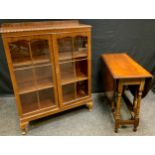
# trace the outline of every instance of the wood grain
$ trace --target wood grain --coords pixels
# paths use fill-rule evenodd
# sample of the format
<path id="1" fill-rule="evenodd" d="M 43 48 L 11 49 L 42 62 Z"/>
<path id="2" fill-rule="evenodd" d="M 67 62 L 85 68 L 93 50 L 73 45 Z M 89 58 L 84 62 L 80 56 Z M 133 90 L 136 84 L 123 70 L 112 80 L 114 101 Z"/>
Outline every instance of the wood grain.
<path id="1" fill-rule="evenodd" d="M 146 70 L 125 53 L 121 54 L 106 54 L 102 55 L 102 59 L 106 62 L 107 66 L 111 72 L 113 76 L 115 79 L 128 78 L 137 78 L 141 77 L 139 78 L 146 77 L 144 78 L 151 77 L 153 76 Z"/>

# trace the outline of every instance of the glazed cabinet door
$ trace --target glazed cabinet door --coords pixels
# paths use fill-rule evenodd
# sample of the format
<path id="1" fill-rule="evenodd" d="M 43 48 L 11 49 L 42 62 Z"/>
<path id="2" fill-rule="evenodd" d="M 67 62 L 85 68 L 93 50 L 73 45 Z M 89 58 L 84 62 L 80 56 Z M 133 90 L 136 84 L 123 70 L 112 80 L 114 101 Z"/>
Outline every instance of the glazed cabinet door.
<path id="1" fill-rule="evenodd" d="M 90 33 L 88 32 L 84 32 L 80 33 L 75 33 L 59 34 L 53 35 L 54 45 L 54 49 L 56 57 L 55 57 L 57 69 L 58 76 L 57 77 L 59 85 L 60 99 L 61 105 L 64 106 L 74 103 L 79 100 L 86 98 L 91 95 L 91 85 L 90 80 L 91 82 L 90 75 L 90 52 Z"/>
<path id="2" fill-rule="evenodd" d="M 50 36 L 46 35 L 48 36 L 34 36 L 28 37 L 10 38 L 8 41 L 8 46 L 9 52 L 8 52 L 11 62 L 11 69 L 15 80 L 14 83 L 18 96 L 19 100 L 18 107 L 19 105 L 20 112 L 22 115 L 34 112 L 38 112 L 42 110 L 54 108 L 57 108 L 56 89 L 55 74 L 54 69 L 53 52 L 52 50 Z"/>

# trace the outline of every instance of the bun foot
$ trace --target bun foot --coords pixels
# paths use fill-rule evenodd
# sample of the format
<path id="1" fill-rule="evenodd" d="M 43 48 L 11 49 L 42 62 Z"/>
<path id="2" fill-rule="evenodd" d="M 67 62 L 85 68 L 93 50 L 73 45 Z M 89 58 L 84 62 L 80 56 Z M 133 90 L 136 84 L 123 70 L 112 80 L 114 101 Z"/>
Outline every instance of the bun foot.
<path id="1" fill-rule="evenodd" d="M 27 133 L 26 129 L 22 129 L 22 135 L 26 135 Z"/>
<path id="2" fill-rule="evenodd" d="M 88 102 L 86 105 L 90 112 L 91 111 L 92 111 L 93 106 L 93 102 L 91 101 L 92 102 Z"/>
<path id="3" fill-rule="evenodd" d="M 21 121 L 20 126 L 22 132 L 21 133 L 22 135 L 26 135 L 27 133 L 28 124 L 30 123 L 27 122 L 22 122 Z"/>

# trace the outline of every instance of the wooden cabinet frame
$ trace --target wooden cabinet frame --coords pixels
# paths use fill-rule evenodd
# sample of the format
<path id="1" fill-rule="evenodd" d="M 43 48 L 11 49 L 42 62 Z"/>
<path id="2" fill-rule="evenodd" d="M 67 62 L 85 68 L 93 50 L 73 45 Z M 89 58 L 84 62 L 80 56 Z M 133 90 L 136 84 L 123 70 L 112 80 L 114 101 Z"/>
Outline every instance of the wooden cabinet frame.
<path id="1" fill-rule="evenodd" d="M 26 129 L 29 122 L 49 115 L 73 108 L 78 106 L 85 105 L 91 110 L 93 105 L 92 101 L 91 92 L 91 26 L 81 24 L 77 21 L 62 21 L 60 22 L 47 22 L 14 24 L 4 24 L 0 30 L 2 34 L 3 42 L 4 46 L 11 78 L 16 99 L 16 103 L 18 110 L 20 121 L 20 127 L 25 135 Z M 49 59 L 49 65 L 51 69 L 51 73 L 53 82 L 53 87 L 48 88 L 44 88 L 43 91 L 46 90 L 48 89 L 53 90 L 54 96 L 49 96 L 54 98 L 54 106 L 51 106 L 42 108 L 41 109 L 39 105 L 39 109 L 24 113 L 21 101 L 20 94 L 17 84 L 17 78 L 15 75 L 15 73 L 9 45 L 12 42 L 17 42 L 23 40 L 28 41 L 28 49 L 30 53 L 32 63 L 31 66 L 35 73 L 37 68 L 35 62 L 33 58 L 31 40 L 41 40 L 48 41 Z M 87 72 L 86 77 L 86 83 L 83 78 L 83 83 L 87 86 L 82 86 L 81 91 L 85 90 L 88 94 L 83 97 L 83 96 L 71 101 L 67 104 L 64 104 L 61 80 L 61 75 L 60 77 L 61 72 L 60 67 L 61 63 L 59 61 L 58 39 L 66 37 L 70 37 L 74 38 L 77 36 L 87 37 L 87 55 L 84 59 L 80 59 L 78 63 L 71 59 L 66 63 L 73 63 L 78 66 L 79 64 L 83 62 L 85 64 Z M 76 86 L 75 92 L 79 91 L 76 85 L 80 86 L 78 77 L 77 79 L 71 79 L 72 83 Z M 37 94 L 42 90 L 39 89 L 34 91 L 35 95 L 37 95 L 37 103 L 40 104 L 40 99 L 42 97 Z M 34 77 L 35 84 L 38 77 Z M 49 94 L 44 93 L 45 97 Z M 83 68 L 82 63 L 80 67 Z M 73 48 L 75 45 L 73 42 Z M 26 75 L 30 78 L 30 75 Z M 38 89 L 38 85 L 36 83 L 37 87 Z M 33 74 L 36 76 L 36 73 Z M 74 69 L 76 69 L 76 65 Z"/>

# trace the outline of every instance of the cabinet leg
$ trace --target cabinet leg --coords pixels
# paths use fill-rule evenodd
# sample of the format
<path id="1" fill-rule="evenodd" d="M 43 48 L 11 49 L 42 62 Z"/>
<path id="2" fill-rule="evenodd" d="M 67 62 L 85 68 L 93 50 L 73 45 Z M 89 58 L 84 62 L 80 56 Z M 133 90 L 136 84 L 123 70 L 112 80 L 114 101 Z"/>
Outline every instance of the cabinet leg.
<path id="1" fill-rule="evenodd" d="M 86 105 L 90 112 L 91 111 L 92 111 L 93 106 L 93 102 L 91 101 L 87 103 L 86 104 Z"/>
<path id="2" fill-rule="evenodd" d="M 23 123 L 24 122 L 20 123 L 20 127 L 22 132 L 22 135 L 26 135 L 27 134 L 28 126 L 29 122 L 25 122 Z"/>

